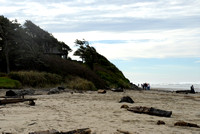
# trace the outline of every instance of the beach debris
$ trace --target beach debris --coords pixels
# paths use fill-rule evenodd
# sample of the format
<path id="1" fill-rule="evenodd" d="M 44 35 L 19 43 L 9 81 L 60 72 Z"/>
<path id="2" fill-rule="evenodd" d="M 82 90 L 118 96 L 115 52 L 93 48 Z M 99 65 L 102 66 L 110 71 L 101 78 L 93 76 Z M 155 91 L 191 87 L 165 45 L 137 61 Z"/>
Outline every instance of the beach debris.
<path id="1" fill-rule="evenodd" d="M 111 91 L 116 92 L 123 92 L 125 91 L 121 88 L 112 88 Z"/>
<path id="2" fill-rule="evenodd" d="M 5 96 L 10 97 L 20 97 L 26 95 L 33 95 L 35 92 L 35 90 L 31 89 L 26 89 L 22 90 L 14 90 L 16 91 L 10 90 L 6 91 L 6 92 Z"/>
<path id="3" fill-rule="evenodd" d="M 148 108 L 148 107 L 137 106 L 135 107 L 131 107 L 126 110 L 136 113 L 140 113 L 152 115 L 164 117 L 171 117 L 172 113 L 172 111 L 168 111 L 157 109 L 152 107 Z"/>
<path id="4" fill-rule="evenodd" d="M 28 134 L 60 134 L 58 131 L 53 129 L 53 130 L 39 131 L 35 132 L 31 132 Z"/>
<path id="5" fill-rule="evenodd" d="M 200 128 L 200 126 L 197 125 L 197 124 L 185 122 L 183 121 L 179 121 L 175 123 L 174 126 L 182 126 L 193 127 Z"/>
<path id="6" fill-rule="evenodd" d="M 190 90 L 177 90 L 176 93 L 178 93 L 189 94 L 190 93 L 195 94 L 195 92 Z"/>
<path id="7" fill-rule="evenodd" d="M 58 89 L 60 90 L 64 90 L 66 88 L 62 86 L 59 86 Z"/>
<path id="8" fill-rule="evenodd" d="M 120 107 L 125 109 L 129 108 L 129 106 L 125 104 L 124 104 Z"/>
<path id="9" fill-rule="evenodd" d="M 82 128 L 84 129 L 79 129 L 66 132 L 60 132 L 60 134 L 91 134 L 91 129 L 87 128 Z"/>
<path id="10" fill-rule="evenodd" d="M 56 94 L 60 93 L 60 90 L 57 88 L 53 88 L 49 90 L 47 94 Z"/>
<path id="11" fill-rule="evenodd" d="M 31 89 L 24 89 L 22 90 L 17 90 L 16 92 L 18 96 L 31 95 L 33 95 L 35 92 L 35 90 Z"/>
<path id="12" fill-rule="evenodd" d="M 13 90 L 10 90 L 6 91 L 6 92 L 5 96 L 14 97 L 12 96 L 17 96 L 17 95 Z"/>
<path id="13" fill-rule="evenodd" d="M 165 122 L 160 120 L 158 120 L 157 125 L 165 125 Z"/>
<path id="14" fill-rule="evenodd" d="M 97 93 L 101 94 L 105 94 L 106 92 L 106 90 L 101 89 L 97 91 L 99 92 Z"/>
<path id="15" fill-rule="evenodd" d="M 56 130 L 52 129 L 54 130 L 39 131 L 35 132 L 31 132 L 28 134 L 91 134 L 91 129 L 87 128 L 82 128 L 84 129 L 78 129 L 66 132 L 60 132 Z"/>
<path id="16" fill-rule="evenodd" d="M 37 122 L 34 122 L 29 124 L 27 125 L 30 126 L 37 124 Z"/>
<path id="17" fill-rule="evenodd" d="M 36 103 L 33 101 L 38 99 L 32 98 L 27 99 L 17 98 L 12 99 L 14 98 L 10 99 L 6 99 L 0 100 L 0 105 L 4 105 L 14 103 L 16 103 L 28 101 L 30 102 L 31 100 L 33 104 L 33 102 Z"/>
<path id="18" fill-rule="evenodd" d="M 134 103 L 134 102 L 131 97 L 127 96 L 124 96 L 124 98 L 123 96 L 119 102 L 120 103 L 125 102 L 130 103 Z"/>
<path id="19" fill-rule="evenodd" d="M 35 104 L 34 100 L 30 100 L 32 101 L 29 101 L 29 105 L 31 106 L 35 106 Z"/>
<path id="20" fill-rule="evenodd" d="M 192 85 L 190 88 L 190 90 L 177 90 L 176 93 L 182 93 L 189 94 L 187 93 L 195 94 L 194 86 Z"/>
<path id="21" fill-rule="evenodd" d="M 121 130 L 117 129 L 117 131 L 123 134 L 133 134 L 128 131 Z"/>

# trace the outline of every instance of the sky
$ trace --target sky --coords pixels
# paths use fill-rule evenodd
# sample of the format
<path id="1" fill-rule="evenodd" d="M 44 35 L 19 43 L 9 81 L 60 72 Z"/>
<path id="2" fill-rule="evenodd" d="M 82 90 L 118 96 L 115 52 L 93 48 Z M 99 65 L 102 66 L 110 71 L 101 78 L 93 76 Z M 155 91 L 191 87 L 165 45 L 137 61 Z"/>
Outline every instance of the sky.
<path id="1" fill-rule="evenodd" d="M 145 82 L 152 83 L 200 83 L 200 4 L 200 0 L 98 0 L 16 0 L 0 0 L 0 14 L 12 20 L 17 19 L 19 23 L 24 23 L 25 20 L 30 20 L 37 25 L 54 35 L 58 40 L 63 41 L 75 51 L 74 41 L 77 39 L 83 39 L 88 40 L 91 46 L 95 47 L 98 52 L 106 57 L 119 68 L 130 81 L 136 84 Z M 73 53 L 69 54 L 74 58 Z"/>

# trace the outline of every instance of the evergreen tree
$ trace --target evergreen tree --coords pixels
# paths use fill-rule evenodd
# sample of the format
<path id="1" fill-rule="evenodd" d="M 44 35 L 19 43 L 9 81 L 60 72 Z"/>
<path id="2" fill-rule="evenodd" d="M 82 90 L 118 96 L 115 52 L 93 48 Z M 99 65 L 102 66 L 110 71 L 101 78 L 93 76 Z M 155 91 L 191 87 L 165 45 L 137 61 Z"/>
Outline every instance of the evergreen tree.
<path id="1" fill-rule="evenodd" d="M 1 51 L 2 55 L 2 60 L 5 59 L 6 72 L 9 73 L 10 71 L 10 55 L 11 51 L 15 51 L 17 42 L 16 43 L 16 39 L 18 32 L 20 24 L 18 24 L 16 20 L 14 21 L 10 21 L 6 18 L 4 16 L 0 16 L 0 31 L 1 45 L 2 53 Z M 3 64 L 2 69 L 4 66 Z"/>

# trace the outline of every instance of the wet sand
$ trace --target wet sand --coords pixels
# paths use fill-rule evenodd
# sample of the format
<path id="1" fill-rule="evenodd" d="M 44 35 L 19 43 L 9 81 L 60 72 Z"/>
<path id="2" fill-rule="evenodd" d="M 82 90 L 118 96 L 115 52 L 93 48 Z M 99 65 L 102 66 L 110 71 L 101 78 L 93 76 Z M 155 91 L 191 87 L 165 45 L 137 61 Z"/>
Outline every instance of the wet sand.
<path id="1" fill-rule="evenodd" d="M 68 92 L 59 94 L 49 95 L 44 95 L 24 96 L 27 98 L 37 98 L 35 106 L 30 106 L 25 102 L 13 104 L 8 104 L 4 106 L 0 105 L 0 133 L 5 132 L 9 132 L 17 134 L 28 134 L 28 132 L 56 129 L 56 130 L 65 132 L 76 129 L 85 128 L 89 128 L 92 130 L 92 134 L 120 134 L 117 130 L 129 131 L 133 134 L 191 134 L 200 134 L 200 128 L 184 127 L 174 126 L 174 123 L 178 121 L 184 121 L 200 125 L 200 94 L 177 94 L 173 92 L 153 91 L 132 91 L 126 90 L 124 93 L 118 93 L 109 91 L 105 94 L 99 94 L 96 92 L 72 93 Z M 126 104 L 131 107 L 134 106 L 139 106 L 152 107 L 173 112 L 171 118 L 154 116 L 144 114 L 137 114 L 120 108 L 122 104 Z M 132 104 L 126 103 L 118 103 L 120 98 L 128 95 L 136 102 Z M 157 125 L 157 120 L 163 120 L 166 124 L 164 125 Z"/>

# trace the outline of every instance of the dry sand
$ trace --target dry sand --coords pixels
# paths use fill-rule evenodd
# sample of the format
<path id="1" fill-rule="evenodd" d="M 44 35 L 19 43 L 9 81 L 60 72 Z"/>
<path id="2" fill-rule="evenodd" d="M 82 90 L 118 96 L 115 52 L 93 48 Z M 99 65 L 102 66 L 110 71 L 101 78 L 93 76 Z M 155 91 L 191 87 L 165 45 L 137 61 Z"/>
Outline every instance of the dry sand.
<path id="1" fill-rule="evenodd" d="M 99 94 L 96 92 L 74 93 L 75 94 L 67 93 L 48 95 L 25 96 L 28 98 L 32 97 L 37 98 L 35 106 L 29 106 L 26 102 L 14 104 L 9 104 L 4 106 L 0 106 L 0 133 L 5 132 L 10 132 L 18 134 L 27 134 L 30 132 L 55 129 L 64 132 L 81 128 L 89 128 L 92 130 L 92 134 L 118 134 L 117 129 L 128 131 L 134 134 L 191 134 L 200 134 L 200 128 L 182 127 L 174 126 L 174 123 L 178 121 L 184 121 L 200 125 L 200 94 L 178 94 L 170 92 L 150 91 L 129 91 L 127 90 L 123 93 L 118 93 L 109 91 L 105 94 Z M 143 114 L 139 114 L 130 112 L 125 109 L 120 108 L 123 103 L 118 103 L 120 98 L 128 95 L 136 102 L 132 104 L 125 103 L 130 106 L 141 106 L 152 107 L 165 110 L 172 111 L 172 115 L 170 118 L 154 116 Z M 167 123 L 164 125 L 158 125 L 156 124 L 159 119 Z"/>

